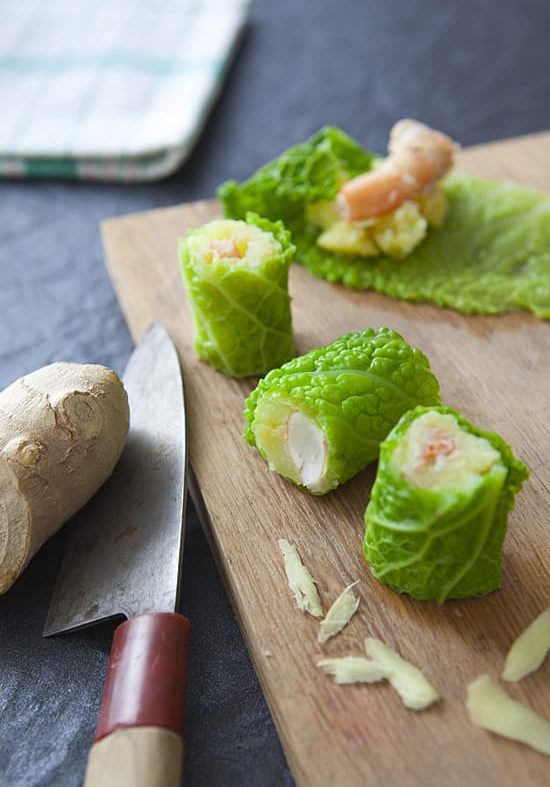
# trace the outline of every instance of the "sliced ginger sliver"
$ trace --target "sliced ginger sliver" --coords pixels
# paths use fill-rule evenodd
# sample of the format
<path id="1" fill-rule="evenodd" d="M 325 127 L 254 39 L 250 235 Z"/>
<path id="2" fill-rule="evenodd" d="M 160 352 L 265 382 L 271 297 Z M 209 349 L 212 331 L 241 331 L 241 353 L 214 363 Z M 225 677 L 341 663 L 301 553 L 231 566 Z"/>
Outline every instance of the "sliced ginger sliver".
<path id="1" fill-rule="evenodd" d="M 331 606 L 325 617 L 321 622 L 318 637 L 318 642 L 323 643 L 340 632 L 349 622 L 357 610 L 359 603 L 359 598 L 353 595 L 352 590 L 358 583 L 358 581 L 349 584 Z"/>
<path id="2" fill-rule="evenodd" d="M 375 638 L 367 638 L 364 643 L 368 654 L 372 660 L 384 669 L 385 675 L 393 687 L 399 694 L 405 706 L 413 710 L 423 710 L 439 699 L 439 694 L 427 680 L 419 669 L 405 660 L 389 646 Z"/>
<path id="3" fill-rule="evenodd" d="M 295 599 L 297 608 L 317 618 L 323 618 L 323 611 L 320 598 L 315 583 L 310 573 L 303 563 L 295 546 L 284 539 L 279 539 L 278 544 L 284 560 L 284 565 L 289 587 Z"/>
<path id="4" fill-rule="evenodd" d="M 471 721 L 476 725 L 502 736 L 528 745 L 534 749 L 550 756 L 550 723 L 527 707 L 511 698 L 488 674 L 482 674 L 467 686 L 467 708 Z"/>
<path id="5" fill-rule="evenodd" d="M 318 662 L 317 666 L 333 676 L 337 684 L 366 683 L 372 683 L 387 679 L 397 691 L 406 707 L 415 710 L 423 710 L 439 699 L 439 695 L 426 679 L 420 670 L 405 660 L 389 647 L 379 640 L 372 638 L 368 638 L 365 643 L 370 658 L 358 657 L 345 657 L 325 659 Z"/>
<path id="6" fill-rule="evenodd" d="M 371 683 L 380 681 L 386 678 L 386 674 L 384 668 L 379 664 L 369 659 L 362 657 L 347 656 L 347 657 L 330 658 L 319 661 L 316 665 L 327 673 L 333 676 L 337 684 L 349 684 L 361 682 Z"/>
<path id="7" fill-rule="evenodd" d="M 537 616 L 514 642 L 507 656 L 503 676 L 505 680 L 517 682 L 541 666 L 550 650 L 550 607 Z"/>

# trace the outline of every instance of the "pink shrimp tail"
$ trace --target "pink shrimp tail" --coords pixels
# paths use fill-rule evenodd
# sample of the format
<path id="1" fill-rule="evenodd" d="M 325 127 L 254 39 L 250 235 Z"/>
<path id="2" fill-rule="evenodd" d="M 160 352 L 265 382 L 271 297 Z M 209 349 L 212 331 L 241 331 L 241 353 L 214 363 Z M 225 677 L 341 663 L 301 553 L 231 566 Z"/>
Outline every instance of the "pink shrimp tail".
<path id="1" fill-rule="evenodd" d="M 342 214 L 345 219 L 353 221 L 381 215 L 395 209 L 405 201 L 419 195 L 428 190 L 452 168 L 457 145 L 446 135 L 414 120 L 403 120 L 395 124 L 390 133 L 390 140 L 388 148 L 389 155 L 376 169 L 353 178 L 342 186 L 337 199 Z"/>
<path id="2" fill-rule="evenodd" d="M 403 181 L 403 175 L 392 162 L 386 160 L 380 167 L 373 171 L 362 174 L 344 184 L 339 192 L 338 201 L 343 217 L 351 221 L 381 215 L 395 209 L 407 199 L 406 185 Z"/>

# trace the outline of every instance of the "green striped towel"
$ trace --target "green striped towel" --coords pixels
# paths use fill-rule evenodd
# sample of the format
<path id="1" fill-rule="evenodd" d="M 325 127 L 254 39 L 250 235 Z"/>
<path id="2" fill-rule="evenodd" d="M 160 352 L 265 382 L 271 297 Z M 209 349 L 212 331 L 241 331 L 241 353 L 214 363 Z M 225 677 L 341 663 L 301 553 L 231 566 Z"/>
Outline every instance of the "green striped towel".
<path id="1" fill-rule="evenodd" d="M 0 0 L 0 175 L 14 177 L 58 176 L 87 179 L 133 181 L 151 180 L 166 176 L 182 164 L 201 130 L 209 109 L 222 84 L 227 66 L 245 23 L 250 0 L 47 0 Z"/>

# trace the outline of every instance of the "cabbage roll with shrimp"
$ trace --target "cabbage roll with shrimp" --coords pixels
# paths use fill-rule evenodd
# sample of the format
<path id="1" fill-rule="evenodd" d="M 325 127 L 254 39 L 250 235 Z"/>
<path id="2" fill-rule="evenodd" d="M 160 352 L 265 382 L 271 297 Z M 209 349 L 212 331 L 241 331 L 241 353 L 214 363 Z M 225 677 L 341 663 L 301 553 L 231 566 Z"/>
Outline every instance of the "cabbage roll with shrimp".
<path id="1" fill-rule="evenodd" d="M 483 595 L 498 588 L 501 580 L 503 542 L 506 534 L 508 513 L 513 506 L 515 495 L 528 475 L 528 470 L 499 435 L 478 429 L 456 411 L 447 407 L 417 407 L 404 415 L 382 443 L 377 474 L 365 515 L 364 555 L 374 576 L 384 583 L 419 600 L 433 599 L 441 603 L 448 599 Z"/>
<path id="2" fill-rule="evenodd" d="M 249 212 L 244 220 L 215 220 L 190 232 L 179 243 L 179 256 L 184 283 L 194 322 L 194 348 L 199 358 L 229 376 L 237 377 L 261 375 L 290 359 L 294 354 L 294 347 L 288 286 L 288 272 L 295 250 L 288 232 L 281 221 L 272 222 Z"/>

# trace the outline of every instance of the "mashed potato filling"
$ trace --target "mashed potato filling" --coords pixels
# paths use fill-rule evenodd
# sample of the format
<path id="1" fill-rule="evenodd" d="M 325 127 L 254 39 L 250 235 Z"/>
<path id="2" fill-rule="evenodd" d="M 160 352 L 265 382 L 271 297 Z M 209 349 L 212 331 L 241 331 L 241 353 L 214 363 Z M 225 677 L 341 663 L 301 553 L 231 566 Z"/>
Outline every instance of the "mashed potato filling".
<path id="1" fill-rule="evenodd" d="M 410 483 L 425 489 L 450 488 L 473 489 L 481 478 L 495 466 L 502 464 L 500 453 L 485 439 L 462 430 L 453 415 L 436 412 L 428 412 L 414 420 L 405 436 L 393 453 L 393 461 L 400 472 Z"/>
<path id="2" fill-rule="evenodd" d="M 204 226 L 202 234 L 190 235 L 187 242 L 195 262 L 203 262 L 209 265 L 222 261 L 225 265 L 233 260 L 240 267 L 246 267 L 255 268 L 264 263 L 266 259 L 278 255 L 283 251 L 281 245 L 271 233 L 265 231 L 254 225 L 248 224 L 242 221 L 228 219 L 213 221 Z"/>
<path id="3" fill-rule="evenodd" d="M 443 224 L 448 208 L 447 199 L 440 187 L 436 186 L 431 191 L 416 198 L 405 201 L 393 211 L 362 221 L 353 221 L 343 220 L 335 202 L 321 202 L 310 205 L 307 211 L 307 218 L 310 223 L 323 230 L 317 239 L 317 244 L 321 247 L 334 252 L 368 257 L 384 254 L 397 258 L 404 258 L 425 238 L 429 227 L 439 227 Z"/>

